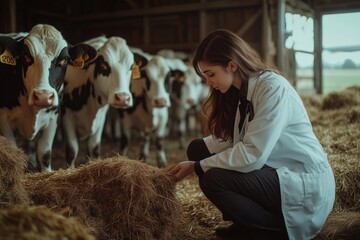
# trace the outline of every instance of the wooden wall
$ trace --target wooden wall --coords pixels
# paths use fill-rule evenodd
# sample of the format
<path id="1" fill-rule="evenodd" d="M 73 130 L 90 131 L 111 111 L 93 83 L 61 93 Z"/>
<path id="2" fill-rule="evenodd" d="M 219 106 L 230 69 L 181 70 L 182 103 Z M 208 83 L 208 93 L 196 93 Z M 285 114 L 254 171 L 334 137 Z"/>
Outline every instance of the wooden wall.
<path id="1" fill-rule="evenodd" d="M 145 52 L 154 53 L 162 49 L 170 49 L 192 53 L 203 37 L 212 30 L 218 28 L 224 28 L 234 31 L 253 46 L 268 64 L 277 66 L 294 84 L 297 79 L 291 79 L 294 74 L 294 64 L 290 64 L 293 54 L 284 48 L 284 17 L 285 5 L 290 7 L 296 11 L 309 8 L 315 12 L 315 52 L 317 56 L 321 56 L 321 18 L 323 12 L 335 11 L 349 11 L 360 10 L 360 0 L 204 0 L 67 0 L 57 1 L 41 0 L 0 0 L 0 33 L 28 31 L 37 23 L 46 23 L 55 26 L 72 45 L 102 34 L 108 36 L 120 36 L 126 39 L 130 46 L 142 48 Z M 317 92 L 321 92 L 322 77 L 321 72 L 321 57 L 315 59 L 314 84 Z"/>
<path id="2" fill-rule="evenodd" d="M 69 0 L 58 1 L 38 0 L 2 0 L 9 3 L 15 1 L 16 11 L 16 27 L 9 28 L 9 24 L 1 25 L 0 32 L 17 31 L 29 31 L 32 26 L 38 23 L 46 23 L 51 24 L 58 28 L 69 42 L 76 43 L 103 34 L 109 36 L 116 35 L 124 37 L 132 46 L 139 47 L 149 52 L 155 52 L 161 49 L 168 48 L 181 51 L 192 51 L 203 37 L 210 31 L 217 28 L 225 28 L 234 31 L 238 31 L 249 22 L 262 6 L 262 0 L 243 1 L 239 0 L 143 0 L 86 0 L 79 0 L 75 1 Z M 260 15 L 241 35 L 261 53 L 261 31 L 262 23 Z M 7 4 L 2 11 L 11 7 Z M 14 12 L 8 13 L 8 17 L 13 16 Z"/>

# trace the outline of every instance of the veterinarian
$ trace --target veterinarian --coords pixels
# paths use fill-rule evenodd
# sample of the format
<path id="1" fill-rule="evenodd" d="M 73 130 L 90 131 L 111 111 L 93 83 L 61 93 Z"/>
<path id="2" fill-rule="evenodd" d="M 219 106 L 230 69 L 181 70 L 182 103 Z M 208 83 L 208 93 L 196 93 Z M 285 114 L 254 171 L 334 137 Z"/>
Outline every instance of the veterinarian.
<path id="1" fill-rule="evenodd" d="M 231 221 L 230 225 L 216 229 L 216 234 L 224 238 L 237 239 L 241 236 L 246 236 L 251 239 L 283 239 L 306 240 L 313 239 L 320 231 L 328 216 L 332 210 L 335 198 L 335 182 L 333 172 L 328 162 L 326 154 L 314 133 L 306 110 L 299 95 L 286 79 L 264 64 L 254 49 L 238 36 L 227 30 L 219 29 L 210 33 L 199 45 L 193 60 L 193 64 L 197 72 L 212 89 L 203 109 L 208 115 L 208 126 L 212 135 L 191 141 L 187 149 L 188 161 L 183 161 L 168 170 L 179 182 L 194 171 L 199 177 L 199 185 L 204 194 L 221 212 L 224 220 Z"/>

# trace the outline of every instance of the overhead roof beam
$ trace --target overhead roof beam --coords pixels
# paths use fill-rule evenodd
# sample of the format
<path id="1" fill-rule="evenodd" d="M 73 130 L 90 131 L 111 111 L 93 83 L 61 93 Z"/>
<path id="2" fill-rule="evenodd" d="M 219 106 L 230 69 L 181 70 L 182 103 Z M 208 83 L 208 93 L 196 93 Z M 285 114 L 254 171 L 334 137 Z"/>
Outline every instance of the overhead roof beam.
<path id="1" fill-rule="evenodd" d="M 102 20 L 106 20 L 120 18 L 138 17 L 140 16 L 159 15 L 163 15 L 177 13 L 191 12 L 195 12 L 203 10 L 215 10 L 236 8 L 247 7 L 252 7 L 261 5 L 261 0 L 245 1 L 240 1 L 218 1 L 202 3 L 197 3 L 177 5 L 172 6 L 158 7 L 145 8 L 141 9 L 127 10 L 112 12 L 107 12 L 94 14 L 89 14 L 78 16 L 74 16 L 69 20 L 76 21 L 83 21 Z"/>

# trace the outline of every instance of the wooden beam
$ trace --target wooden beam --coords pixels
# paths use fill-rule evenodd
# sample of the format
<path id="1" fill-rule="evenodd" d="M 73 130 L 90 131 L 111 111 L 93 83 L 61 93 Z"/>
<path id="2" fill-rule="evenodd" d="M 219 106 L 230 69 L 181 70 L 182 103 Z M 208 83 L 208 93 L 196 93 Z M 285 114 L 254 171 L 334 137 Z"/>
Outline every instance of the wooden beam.
<path id="1" fill-rule="evenodd" d="M 155 53 L 160 50 L 163 49 L 171 49 L 175 51 L 179 50 L 180 51 L 191 52 L 195 50 L 199 43 L 177 43 L 173 44 L 169 43 L 171 44 L 138 44 L 134 46 L 142 49 L 147 52 L 151 53 Z"/>
<path id="2" fill-rule="evenodd" d="M 320 13 L 321 12 L 315 11 L 314 24 L 314 88 L 317 94 L 322 94 L 323 90 L 323 76 L 322 72 L 323 68 L 322 63 L 322 51 L 323 53 L 322 44 L 322 20 L 321 22 L 322 17 Z"/>
<path id="3" fill-rule="evenodd" d="M 228 1 L 219 1 L 206 2 L 206 4 L 198 3 L 185 4 L 179 5 L 160 7 L 153 7 L 141 9 L 130 10 L 126 10 L 114 12 L 107 12 L 95 14 L 88 14 L 80 16 L 75 16 L 71 17 L 70 21 L 90 21 L 107 20 L 111 20 L 119 18 L 124 18 L 145 16 L 156 15 L 165 15 L 177 13 L 194 12 L 205 10 L 216 10 L 236 8 L 251 7 L 258 6 L 261 4 L 261 0 L 245 1 L 234 1 L 236 0 Z"/>
<path id="4" fill-rule="evenodd" d="M 34 8 L 29 8 L 30 15 L 32 14 L 39 15 L 43 17 L 54 18 L 59 19 L 63 19 L 64 21 L 67 17 L 67 13 L 65 12 L 61 14 L 48 11 L 39 10 Z"/>
<path id="5" fill-rule="evenodd" d="M 199 38 L 201 41 L 204 37 L 205 38 L 207 31 L 207 20 L 206 22 L 207 16 L 205 15 L 207 15 L 205 10 L 200 10 L 199 13 L 199 30 L 200 28 L 199 34 Z M 204 4 L 206 0 L 201 0 L 201 3 Z"/>
<path id="6" fill-rule="evenodd" d="M 245 32 L 246 33 L 249 28 L 250 30 L 250 28 L 261 15 L 262 14 L 262 10 L 261 8 L 254 14 L 256 15 L 254 15 L 247 21 L 245 23 L 237 32 L 237 33 L 241 38 Z"/>
<path id="7" fill-rule="evenodd" d="M 285 37 L 284 35 L 285 31 L 285 0 L 278 0 L 277 3 L 277 33 L 278 37 L 277 42 L 277 67 L 281 72 L 284 68 L 284 57 Z"/>
<path id="8" fill-rule="evenodd" d="M 145 45 L 149 44 L 150 40 L 150 30 L 149 17 L 147 16 L 146 15 L 143 19 L 144 24 L 143 27 L 143 33 L 144 31 L 143 38 L 143 42 Z"/>
<path id="9" fill-rule="evenodd" d="M 16 18 L 16 1 L 9 0 L 11 1 L 9 1 L 10 23 L 10 32 L 15 32 L 17 31 L 16 26 L 17 25 Z"/>
<path id="10" fill-rule="evenodd" d="M 345 46 L 333 47 L 329 47 L 323 49 L 331 52 L 347 52 L 360 51 L 360 45 L 354 45 L 352 46 Z"/>
<path id="11" fill-rule="evenodd" d="M 309 6 L 309 5 L 302 1 L 296 0 L 286 0 L 286 12 L 295 13 L 299 14 L 300 13 L 305 16 L 310 17 L 314 16 L 314 9 Z"/>
<path id="12" fill-rule="evenodd" d="M 347 0 L 347 1 L 335 3 L 336 2 L 326 3 L 315 3 L 314 5 L 315 9 L 321 13 L 342 13 L 351 12 L 360 11 L 360 4 L 359 0 L 355 0 L 351 1 Z"/>
<path id="13" fill-rule="evenodd" d="M 274 57 L 276 53 L 276 49 L 273 38 L 273 26 L 270 15 L 270 5 L 268 1 L 269 0 L 262 0 L 262 26 L 261 33 L 262 31 L 261 44 L 261 51 L 260 53 L 263 59 L 264 63 L 268 66 L 273 66 L 275 65 L 274 61 L 275 61 Z"/>
<path id="14" fill-rule="evenodd" d="M 138 9 L 138 5 L 132 0 L 126 0 L 127 3 L 134 9 Z"/>

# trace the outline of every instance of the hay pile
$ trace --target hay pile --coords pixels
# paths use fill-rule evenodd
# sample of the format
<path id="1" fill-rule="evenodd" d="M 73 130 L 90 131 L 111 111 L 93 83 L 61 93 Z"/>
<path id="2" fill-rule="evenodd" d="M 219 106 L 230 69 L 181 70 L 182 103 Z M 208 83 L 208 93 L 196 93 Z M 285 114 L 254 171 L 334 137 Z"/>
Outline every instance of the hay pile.
<path id="1" fill-rule="evenodd" d="M 12 206 L 2 209 L 0 209 L 0 231 L 2 240 L 43 240 L 56 239 L 79 240 L 96 240 L 93 236 L 89 234 L 85 227 L 79 224 L 75 218 L 68 218 L 43 206 L 12 205 Z"/>
<path id="2" fill-rule="evenodd" d="M 319 97 L 308 97 L 304 101 L 312 122 L 315 133 L 328 154 L 328 158 L 334 172 L 336 181 L 336 199 L 334 212 L 345 211 L 356 211 L 360 212 L 360 163 L 359 164 L 360 155 L 360 87 L 351 87 L 341 92 L 330 93 L 322 97 L 319 102 Z M 313 103 L 316 102 L 316 104 L 309 105 L 308 103 Z"/>
<path id="3" fill-rule="evenodd" d="M 343 91 L 330 93 L 321 98 L 320 104 L 314 107 L 314 105 L 306 106 L 308 110 L 314 108 L 311 112 L 316 114 L 309 113 L 316 134 L 328 154 L 328 158 L 334 172 L 336 183 L 336 199 L 334 209 L 329 217 L 317 239 L 357 239 L 360 235 L 360 162 L 359 164 L 360 155 L 360 87 L 350 87 Z"/>
<path id="4" fill-rule="evenodd" d="M 360 235 L 360 161 L 360 87 L 353 86 L 340 92 L 332 92 L 322 97 L 316 96 L 308 97 L 304 97 L 303 100 L 310 117 L 315 133 L 328 154 L 328 158 L 334 172 L 336 183 L 336 199 L 334 209 L 325 224 L 317 239 L 321 240 L 342 239 L 357 239 Z"/>
<path id="5" fill-rule="evenodd" d="M 61 170 L 51 173 L 43 173 L 29 174 L 26 179 L 25 184 L 30 197 L 36 204 L 43 204 L 52 209 L 70 208 L 69 215 L 77 217 L 81 223 L 87 226 L 98 239 L 139 239 L 143 240 L 152 239 L 177 239 L 180 231 L 179 226 L 181 217 L 179 205 L 175 198 L 175 180 L 163 170 L 152 167 L 144 163 L 119 156 L 94 161 L 75 169 Z"/>
<path id="6" fill-rule="evenodd" d="M 213 230 L 217 228 L 222 222 L 222 217 L 221 213 L 204 195 L 200 189 L 198 185 L 198 177 L 193 174 L 193 175 L 178 183 L 176 187 L 176 191 L 177 197 L 181 205 L 182 212 L 184 216 L 184 220 L 182 228 L 188 233 L 189 233 L 187 237 L 182 239 L 191 240 L 209 240 L 216 239 L 216 237 Z"/>
<path id="7" fill-rule="evenodd" d="M 0 136 L 0 143 L 2 147 L 0 151 L 0 198 L 1 202 L 0 223 L 0 235 L 12 239 L 61 239 L 93 239 L 92 234 L 98 239 L 145 239 L 182 239 L 186 235 L 179 226 L 183 222 L 179 204 L 175 196 L 175 182 L 172 176 L 163 169 L 159 169 L 138 161 L 128 159 L 120 156 L 94 161 L 75 169 L 60 170 L 50 173 L 29 173 L 25 174 L 28 158 L 21 149 L 17 148 L 4 138 Z M 55 212 L 63 212 L 67 217 L 60 215 Z M 62 230 L 61 226 L 68 229 L 68 231 Z M 67 228 L 70 224 L 73 228 Z"/>
<path id="8" fill-rule="evenodd" d="M 327 240 L 331 239 L 342 240 L 346 240 L 359 239 L 360 235 L 360 212 L 351 212 L 343 211 L 345 212 L 332 213 L 327 220 L 322 230 L 316 239 L 319 240 Z"/>
<path id="9" fill-rule="evenodd" d="M 0 135 L 0 144 L 1 148 L 0 155 L 0 208 L 6 207 L 12 204 L 29 204 L 29 199 L 25 190 L 23 182 L 24 177 L 25 173 L 25 168 L 27 165 L 28 158 L 25 154 L 23 150 L 19 149 L 5 138 Z"/>

